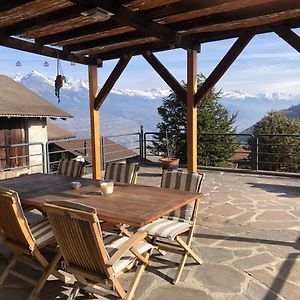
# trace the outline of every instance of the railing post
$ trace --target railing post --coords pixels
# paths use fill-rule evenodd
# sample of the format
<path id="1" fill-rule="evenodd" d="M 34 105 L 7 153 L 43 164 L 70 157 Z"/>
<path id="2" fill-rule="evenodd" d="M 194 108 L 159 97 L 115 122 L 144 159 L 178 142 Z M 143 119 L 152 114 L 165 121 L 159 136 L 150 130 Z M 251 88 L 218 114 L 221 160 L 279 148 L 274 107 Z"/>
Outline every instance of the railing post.
<path id="1" fill-rule="evenodd" d="M 143 125 L 140 126 L 139 140 L 139 144 L 140 158 L 141 161 L 144 160 L 144 151 L 143 147 L 144 143 L 143 141 L 144 133 Z"/>
<path id="2" fill-rule="evenodd" d="M 105 170 L 105 155 L 104 146 L 105 148 L 104 142 L 105 144 L 104 139 L 104 138 L 105 137 L 101 136 L 100 144 L 100 148 L 102 161 L 102 170 Z"/>
<path id="3" fill-rule="evenodd" d="M 259 169 L 259 138 L 258 136 L 254 137 L 257 139 L 255 139 L 256 143 L 256 171 L 260 170 Z"/>
<path id="4" fill-rule="evenodd" d="M 146 161 L 147 157 L 147 132 L 145 132 L 143 138 L 143 148 L 144 154 L 143 156 Z"/>

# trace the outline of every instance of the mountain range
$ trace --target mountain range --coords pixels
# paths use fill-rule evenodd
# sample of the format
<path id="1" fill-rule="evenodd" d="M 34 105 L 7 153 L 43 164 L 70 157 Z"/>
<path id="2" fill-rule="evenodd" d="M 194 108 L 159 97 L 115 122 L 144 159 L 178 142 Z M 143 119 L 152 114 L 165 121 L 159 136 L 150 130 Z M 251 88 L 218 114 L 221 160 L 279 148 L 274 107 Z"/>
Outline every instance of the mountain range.
<path id="1" fill-rule="evenodd" d="M 120 134 L 138 132 L 142 124 L 146 131 L 152 131 L 156 129 L 156 124 L 160 121 L 160 117 L 157 112 L 157 108 L 162 104 L 162 97 L 167 96 L 170 91 L 158 89 L 147 90 L 129 89 L 113 89 L 104 103 L 100 110 L 101 128 L 102 134 L 106 136 Z M 55 105 L 72 114 L 75 118 L 66 121 L 60 120 L 55 121 L 57 124 L 75 133 L 77 137 L 85 137 L 89 135 L 89 112 L 88 83 L 82 80 L 71 78 L 67 79 L 61 91 L 61 100 L 59 103 L 54 93 L 54 78 L 48 78 L 35 71 L 28 74 L 17 74 L 12 78 Z M 234 113 L 238 111 L 238 115 L 236 124 L 239 132 L 249 127 L 261 119 L 268 111 L 285 109 L 288 115 L 295 118 L 300 118 L 300 95 L 290 94 L 281 94 L 277 93 L 252 95 L 242 90 L 238 91 L 222 92 L 221 103 L 228 109 L 230 113 Z"/>

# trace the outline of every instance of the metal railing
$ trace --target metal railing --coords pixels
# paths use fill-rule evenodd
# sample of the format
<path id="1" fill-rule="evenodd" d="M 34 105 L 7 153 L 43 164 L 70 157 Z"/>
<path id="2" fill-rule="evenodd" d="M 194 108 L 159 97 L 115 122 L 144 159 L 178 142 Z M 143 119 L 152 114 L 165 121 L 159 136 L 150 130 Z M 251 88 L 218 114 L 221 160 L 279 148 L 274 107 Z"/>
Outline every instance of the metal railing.
<path id="1" fill-rule="evenodd" d="M 198 155 L 202 166 L 211 167 L 218 167 L 234 169 L 246 169 L 258 171 L 263 170 L 281 172 L 300 172 L 300 134 L 295 134 L 291 135 L 281 134 L 276 135 L 264 134 L 257 135 L 247 134 L 207 133 L 200 133 L 198 136 L 198 142 L 200 151 Z M 40 143 L 30 143 L 0 146 L 0 171 L 0 175 L 7 171 L 13 171 L 30 170 L 30 173 L 35 172 L 56 173 L 59 159 L 64 158 L 73 159 L 80 156 L 85 159 L 87 172 L 90 173 L 92 165 L 91 152 L 91 146 L 88 139 L 71 139 L 67 140 L 58 140 L 50 141 L 46 144 Z M 158 153 L 153 150 L 153 138 L 158 132 L 144 132 L 142 125 L 139 132 L 102 137 L 100 143 L 100 149 L 102 156 L 102 169 L 104 169 L 106 162 L 121 160 L 125 160 L 132 157 L 137 156 L 142 160 L 151 160 L 158 161 L 158 156 L 162 153 Z M 220 151 L 224 150 L 232 149 L 231 154 L 227 158 L 222 157 L 222 165 L 218 160 L 216 148 Z M 15 149 L 23 146 L 22 151 L 8 151 L 7 149 Z M 18 154 L 9 156 L 10 152 Z M 9 161 L 14 161 L 14 164 L 9 164 Z M 5 150 L 6 156 L 2 157 Z M 16 164 L 21 161 L 20 165 Z"/>
<path id="2" fill-rule="evenodd" d="M 212 167 L 218 167 L 218 164 L 209 164 L 212 160 L 209 156 L 216 153 L 216 148 L 229 147 L 234 148 L 230 157 L 226 160 L 222 160 L 222 167 L 238 169 L 248 169 L 258 171 L 293 172 L 300 172 L 300 134 L 260 134 L 256 135 L 250 134 L 211 133 L 200 133 L 198 136 L 198 144 L 206 148 L 205 154 L 207 158 L 201 157 L 201 150 L 198 154 L 198 159 L 202 162 L 201 166 Z M 142 144 L 143 145 L 142 154 L 142 159 L 150 159 L 161 154 L 153 151 L 153 137 L 159 132 L 144 132 Z M 235 137 L 231 143 L 228 138 L 222 141 L 222 137 Z M 186 138 L 185 133 L 181 133 L 184 140 Z"/>

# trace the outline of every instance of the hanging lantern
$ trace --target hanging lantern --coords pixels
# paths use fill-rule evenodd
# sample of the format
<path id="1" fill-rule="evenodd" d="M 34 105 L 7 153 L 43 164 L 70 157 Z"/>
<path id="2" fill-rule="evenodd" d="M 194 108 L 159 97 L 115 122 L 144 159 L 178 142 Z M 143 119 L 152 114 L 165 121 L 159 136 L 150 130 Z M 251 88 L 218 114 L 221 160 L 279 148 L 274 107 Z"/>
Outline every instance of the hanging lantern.
<path id="1" fill-rule="evenodd" d="M 17 61 L 16 64 L 17 67 L 21 67 L 21 62 L 19 61 Z"/>
<path id="2" fill-rule="evenodd" d="M 44 67 L 48 67 L 49 65 L 49 64 L 46 60 L 44 63 Z"/>

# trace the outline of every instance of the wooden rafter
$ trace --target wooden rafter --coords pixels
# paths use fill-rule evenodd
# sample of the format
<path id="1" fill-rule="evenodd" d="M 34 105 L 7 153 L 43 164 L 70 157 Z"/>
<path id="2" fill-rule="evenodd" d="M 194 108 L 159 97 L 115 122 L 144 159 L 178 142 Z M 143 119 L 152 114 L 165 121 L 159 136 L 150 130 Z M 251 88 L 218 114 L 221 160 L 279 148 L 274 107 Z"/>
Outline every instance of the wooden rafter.
<path id="1" fill-rule="evenodd" d="M 284 40 L 291 46 L 300 53 L 300 38 L 297 34 L 287 27 L 285 26 L 281 26 L 281 27 L 274 29 L 274 32 L 280 37 Z"/>
<path id="2" fill-rule="evenodd" d="M 248 31 L 241 34 L 241 35 L 226 54 L 209 76 L 200 87 L 195 95 L 194 100 L 195 106 L 204 99 L 207 94 L 211 89 L 218 81 L 224 74 L 232 64 L 247 45 L 254 36 L 256 31 Z"/>
<path id="3" fill-rule="evenodd" d="M 34 0 L 16 0 L 12 1 L 2 0 L 0 2 L 0 12 L 13 9 L 21 5 L 25 4 L 36 1 Z"/>
<path id="4" fill-rule="evenodd" d="M 42 45 L 55 43 L 80 37 L 92 34 L 95 34 L 112 30 L 118 28 L 123 28 L 124 26 L 119 24 L 113 20 L 110 20 L 106 22 L 105 23 L 101 22 L 95 24 L 91 24 L 80 27 L 80 30 L 77 28 L 57 33 L 52 34 L 42 37 L 36 39 L 37 43 Z"/>
<path id="5" fill-rule="evenodd" d="M 72 2 L 80 4 L 84 6 L 91 5 L 101 8 L 105 10 L 114 14 L 114 19 L 119 21 L 132 27 L 148 35 L 156 37 L 162 40 L 171 44 L 180 44 L 182 48 L 190 49 L 194 49 L 198 50 L 198 46 L 188 41 L 188 39 L 183 39 L 181 35 L 167 27 L 160 24 L 156 22 L 150 20 L 146 20 L 142 14 L 134 12 L 134 11 L 122 5 L 122 3 L 118 1 L 113 2 L 109 0 L 71 0 Z"/>
<path id="6" fill-rule="evenodd" d="M 0 29 L 0 36 L 7 36 L 19 34 L 45 26 L 59 22 L 60 22 L 74 18 L 78 17 L 82 11 L 87 9 L 78 5 L 73 6 L 64 8 L 48 13 L 37 16 L 8 26 Z"/>
<path id="7" fill-rule="evenodd" d="M 181 100 L 184 103 L 186 103 L 186 91 L 180 84 L 176 79 L 166 68 L 152 53 L 150 54 L 147 53 L 143 55 L 143 56 L 153 68 L 169 86 Z"/>
<path id="8" fill-rule="evenodd" d="M 125 56 L 121 58 L 120 58 L 119 62 L 118 62 L 108 78 L 102 88 L 99 92 L 95 100 L 95 110 L 99 110 L 101 106 L 104 102 L 109 93 L 120 76 L 128 64 L 131 58 L 131 56 Z"/>
<path id="9" fill-rule="evenodd" d="M 111 45 L 116 44 L 122 43 L 130 41 L 139 40 L 145 38 L 146 38 L 145 34 L 140 32 L 134 31 L 135 32 L 130 32 L 126 34 L 122 34 L 111 37 L 110 36 L 105 38 L 98 39 L 80 43 L 76 43 L 65 46 L 64 45 L 64 50 L 68 51 L 69 52 L 77 51 L 86 49 L 90 49 L 96 47 L 103 47 Z"/>
<path id="10" fill-rule="evenodd" d="M 66 53 L 60 50 L 48 47 L 43 46 L 39 46 L 33 43 L 27 42 L 26 41 L 14 38 L 7 38 L 3 39 L 0 39 L 0 45 L 3 46 L 23 51 L 37 54 L 42 55 L 49 57 L 56 58 L 59 54 L 59 58 L 63 60 L 71 61 L 82 64 L 88 65 L 93 64 L 93 65 L 97 65 L 97 60 L 92 59 L 86 56 L 73 54 L 71 53 Z"/>

